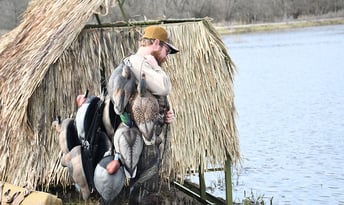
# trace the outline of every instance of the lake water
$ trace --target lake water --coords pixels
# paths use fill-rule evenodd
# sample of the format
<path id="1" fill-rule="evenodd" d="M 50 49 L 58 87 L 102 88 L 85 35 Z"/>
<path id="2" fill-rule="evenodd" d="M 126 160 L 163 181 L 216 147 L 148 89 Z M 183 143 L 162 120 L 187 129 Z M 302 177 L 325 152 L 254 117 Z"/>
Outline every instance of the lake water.
<path id="1" fill-rule="evenodd" d="M 223 36 L 223 40 L 227 47 L 230 55 L 235 63 L 238 71 L 235 76 L 235 102 L 238 114 L 236 119 L 239 135 L 241 152 L 243 159 L 243 164 L 241 168 L 233 171 L 233 200 L 243 199 L 244 190 L 249 195 L 264 196 L 266 200 L 273 197 L 272 204 L 284 204 L 300 205 L 319 204 L 330 205 L 344 204 L 344 24 L 334 26 L 324 26 L 277 32 L 245 34 Z"/>

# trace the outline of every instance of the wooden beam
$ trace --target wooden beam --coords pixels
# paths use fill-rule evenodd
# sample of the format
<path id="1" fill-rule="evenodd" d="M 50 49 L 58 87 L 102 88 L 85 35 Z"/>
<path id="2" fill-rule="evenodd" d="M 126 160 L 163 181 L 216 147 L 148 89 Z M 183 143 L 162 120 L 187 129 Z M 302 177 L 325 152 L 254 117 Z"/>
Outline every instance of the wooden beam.
<path id="1" fill-rule="evenodd" d="M 120 21 L 113 23 L 102 23 L 101 25 L 97 24 L 88 24 L 84 26 L 84 29 L 98 28 L 113 27 L 119 27 L 138 26 L 143 26 L 161 24 L 182 23 L 191 22 L 196 22 L 204 20 L 203 18 L 191 18 L 189 19 L 172 19 L 145 21 L 130 22 Z"/>

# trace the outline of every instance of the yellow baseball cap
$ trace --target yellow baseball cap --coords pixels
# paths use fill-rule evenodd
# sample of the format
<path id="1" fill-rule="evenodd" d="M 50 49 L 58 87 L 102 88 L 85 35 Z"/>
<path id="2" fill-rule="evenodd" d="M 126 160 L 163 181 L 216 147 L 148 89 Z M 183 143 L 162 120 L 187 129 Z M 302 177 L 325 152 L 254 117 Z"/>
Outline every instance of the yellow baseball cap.
<path id="1" fill-rule="evenodd" d="M 164 28 L 159 26 L 153 25 L 154 26 L 149 26 L 144 29 L 143 39 L 144 38 L 153 39 L 157 39 L 161 41 L 162 41 L 167 44 L 171 51 L 170 50 L 170 54 L 174 54 L 180 51 L 176 48 L 176 47 L 172 45 L 171 41 L 168 37 L 168 33 L 167 32 Z"/>

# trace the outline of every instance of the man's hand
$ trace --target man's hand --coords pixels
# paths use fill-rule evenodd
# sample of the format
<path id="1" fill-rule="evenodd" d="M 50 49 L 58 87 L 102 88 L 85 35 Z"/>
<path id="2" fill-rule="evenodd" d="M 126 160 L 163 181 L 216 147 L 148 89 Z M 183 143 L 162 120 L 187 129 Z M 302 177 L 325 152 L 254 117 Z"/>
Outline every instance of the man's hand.
<path id="1" fill-rule="evenodd" d="M 173 110 L 168 110 L 165 114 L 165 123 L 170 124 L 173 122 L 175 117 L 174 118 L 174 114 Z"/>

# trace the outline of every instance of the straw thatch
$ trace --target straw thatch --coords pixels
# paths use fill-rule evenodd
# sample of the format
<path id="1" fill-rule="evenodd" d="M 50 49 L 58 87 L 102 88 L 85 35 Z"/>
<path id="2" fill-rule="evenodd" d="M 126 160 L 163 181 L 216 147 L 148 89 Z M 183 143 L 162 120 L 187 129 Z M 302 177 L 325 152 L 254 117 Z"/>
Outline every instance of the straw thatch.
<path id="1" fill-rule="evenodd" d="M 66 170 L 61 167 L 59 160 L 61 153 L 56 139 L 57 135 L 50 125 L 57 114 L 64 118 L 75 115 L 76 109 L 75 97 L 88 88 L 93 95 L 101 95 L 101 86 L 122 58 L 136 50 L 137 41 L 144 27 L 139 25 L 126 27 L 82 28 L 95 10 L 102 4 L 105 9 L 108 5 L 101 0 L 95 1 L 62 0 L 53 2 L 47 1 L 35 1 L 28 10 L 22 23 L 13 32 L 17 36 L 8 40 L 10 35 L 5 35 L 0 40 L 6 39 L 10 42 L 0 45 L 0 115 L 0 128 L 1 132 L 0 147 L 0 179 L 16 184 L 22 184 L 29 182 L 34 185 L 65 185 L 70 183 Z M 170 148 L 166 154 L 163 168 L 166 175 L 177 174 L 184 176 L 188 168 L 197 168 L 201 161 L 214 165 L 223 165 L 228 155 L 235 164 L 240 160 L 238 140 L 235 123 L 235 112 L 233 88 L 234 66 L 219 36 L 207 19 L 189 22 L 164 24 L 181 53 L 170 57 L 165 68 L 171 77 L 173 89 L 170 99 L 176 115 L 176 122 L 170 126 Z"/>
<path id="2" fill-rule="evenodd" d="M 240 160 L 239 147 L 235 122 L 235 113 L 233 85 L 234 66 L 220 37 L 215 31 L 215 29 L 206 19 L 200 22 L 186 23 L 168 27 L 178 47 L 181 48 L 182 53 L 171 59 L 167 70 L 171 74 L 174 88 L 171 97 L 172 104 L 177 116 L 176 123 L 172 126 L 171 151 L 169 159 L 170 169 L 175 169 L 184 176 L 185 167 L 196 168 L 202 162 L 208 164 L 224 166 L 225 159 L 229 156 L 234 164 Z"/>
<path id="3" fill-rule="evenodd" d="M 49 69 L 63 52 L 67 49 L 81 31 L 91 15 L 99 10 L 100 6 L 106 11 L 109 5 L 109 0 L 60 0 L 52 1 L 36 0 L 31 2 L 20 25 L 15 29 L 1 38 L 0 55 L 0 110 L 1 142 L 0 151 L 1 155 L 0 172 L 1 179 L 16 184 L 22 184 L 27 181 L 33 184 L 47 184 L 59 182 L 62 170 L 58 164 L 59 152 L 56 139 L 49 126 L 54 114 L 64 107 L 71 106 L 75 92 L 80 90 L 73 83 L 70 71 L 69 76 L 59 79 L 55 73 L 64 72 L 60 70 Z M 63 90 L 57 90 L 56 87 L 63 87 Z"/>

